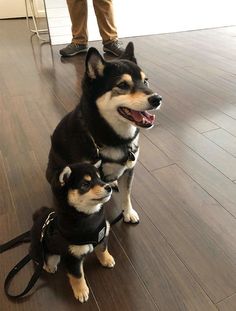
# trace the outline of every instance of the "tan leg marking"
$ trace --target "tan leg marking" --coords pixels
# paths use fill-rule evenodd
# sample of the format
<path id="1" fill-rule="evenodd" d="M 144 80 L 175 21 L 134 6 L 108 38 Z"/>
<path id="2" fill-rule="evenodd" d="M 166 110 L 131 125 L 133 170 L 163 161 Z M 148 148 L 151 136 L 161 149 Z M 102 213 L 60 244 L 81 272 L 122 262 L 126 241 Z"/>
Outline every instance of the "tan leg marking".
<path id="1" fill-rule="evenodd" d="M 79 300 L 82 303 L 86 302 L 88 300 L 89 296 L 89 289 L 86 283 L 84 276 L 83 272 L 81 278 L 77 278 L 70 274 L 68 274 L 69 279 L 71 286 L 72 287 L 75 298 Z"/>
<path id="2" fill-rule="evenodd" d="M 104 252 L 100 247 L 97 247 L 95 250 L 96 255 L 98 259 L 102 266 L 110 268 L 113 268 L 115 264 L 115 261 L 113 257 L 108 251 L 107 248 Z"/>

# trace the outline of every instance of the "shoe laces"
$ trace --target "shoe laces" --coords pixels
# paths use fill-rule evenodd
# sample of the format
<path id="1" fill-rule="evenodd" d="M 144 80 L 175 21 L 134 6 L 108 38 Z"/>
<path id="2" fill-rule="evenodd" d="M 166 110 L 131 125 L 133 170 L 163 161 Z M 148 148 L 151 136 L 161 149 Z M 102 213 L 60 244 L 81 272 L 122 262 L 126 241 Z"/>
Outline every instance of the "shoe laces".
<path id="1" fill-rule="evenodd" d="M 112 42 L 112 45 L 114 45 L 114 47 L 118 48 L 118 49 L 122 47 L 123 43 L 122 45 L 122 42 L 121 42 L 117 40 L 117 41 Z"/>

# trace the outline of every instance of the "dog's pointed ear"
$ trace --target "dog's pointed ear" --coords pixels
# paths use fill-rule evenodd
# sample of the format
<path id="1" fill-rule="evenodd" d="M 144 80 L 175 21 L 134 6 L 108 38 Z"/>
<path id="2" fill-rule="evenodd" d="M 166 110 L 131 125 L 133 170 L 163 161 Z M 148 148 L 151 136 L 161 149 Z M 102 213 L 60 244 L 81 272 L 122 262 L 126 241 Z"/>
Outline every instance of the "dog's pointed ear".
<path id="1" fill-rule="evenodd" d="M 72 171 L 71 170 L 69 166 L 66 166 L 63 170 L 59 176 L 59 181 L 61 186 L 64 186 L 65 184 L 68 180 L 70 176 Z"/>
<path id="2" fill-rule="evenodd" d="M 102 160 L 98 160 L 97 162 L 93 164 L 97 169 L 101 166 L 102 162 Z"/>
<path id="3" fill-rule="evenodd" d="M 93 48 L 90 48 L 87 54 L 86 61 L 86 72 L 88 76 L 92 79 L 96 79 L 99 76 L 103 76 L 103 73 L 105 65 L 105 61 L 98 51 L 97 49 L 92 47 Z"/>
<path id="4" fill-rule="evenodd" d="M 136 65 L 137 63 L 137 61 L 134 54 L 134 46 L 133 42 L 129 42 L 126 47 L 124 52 L 121 56 L 120 58 L 122 59 L 126 59 L 131 61 L 135 63 Z"/>

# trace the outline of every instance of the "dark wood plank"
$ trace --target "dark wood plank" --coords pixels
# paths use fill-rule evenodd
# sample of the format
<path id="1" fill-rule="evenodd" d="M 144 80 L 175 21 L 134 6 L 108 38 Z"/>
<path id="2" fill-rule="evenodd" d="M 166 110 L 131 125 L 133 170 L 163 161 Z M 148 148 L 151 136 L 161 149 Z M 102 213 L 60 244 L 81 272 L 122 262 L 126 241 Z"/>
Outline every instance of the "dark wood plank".
<path id="1" fill-rule="evenodd" d="M 123 310 L 131 311 L 134 310 L 159 310 L 155 303 L 153 298 L 150 294 L 147 284 L 141 282 L 139 275 L 127 255 L 125 254 L 114 235 L 111 233 L 109 237 L 109 251 L 114 257 L 116 264 L 113 269 L 108 269 L 101 267 L 96 258 L 92 256 L 88 259 L 87 265 L 85 265 L 85 270 L 99 306 L 103 310 L 108 310 L 112 308 L 114 311 Z"/>
<path id="2" fill-rule="evenodd" d="M 229 297 L 217 304 L 218 309 L 221 311 L 235 311 L 236 301 L 236 294 L 233 295 Z"/>
<path id="3" fill-rule="evenodd" d="M 140 149 L 139 160 L 147 169 L 151 171 L 160 168 L 173 164 L 173 161 L 169 158 L 149 140 L 143 135 L 141 133 L 140 138 Z"/>
<path id="4" fill-rule="evenodd" d="M 141 220 L 139 226 L 128 226 L 121 222 L 115 225 L 112 229 L 132 264 L 153 298 L 159 309 L 167 311 L 171 310 L 175 311 L 179 310 L 215 310 L 213 303 L 201 288 L 194 278 L 189 272 L 185 265 L 176 254 L 164 235 L 159 231 L 159 227 L 156 221 L 151 220 L 147 217 L 146 204 L 143 210 L 133 198 L 134 208 L 138 211 Z M 119 212 L 112 203 L 106 208 L 111 220 Z M 138 190 L 143 194 L 143 190 L 136 187 L 133 192 L 135 198 Z M 150 198 L 159 204 L 155 198 L 150 192 Z M 146 186 L 144 183 L 141 187 Z"/>
<path id="5" fill-rule="evenodd" d="M 163 116 L 161 112 L 158 118 L 161 125 L 166 128 L 176 137 L 204 159 L 219 170 L 226 176 L 232 180 L 236 180 L 236 172 L 233 171 L 236 166 L 236 160 L 233 156 L 210 141 L 193 129 L 184 124 L 177 123 L 174 118 L 168 115 Z"/>
<path id="6" fill-rule="evenodd" d="M 152 131 L 146 132 L 146 136 L 166 154 L 170 158 L 176 163 L 190 176 L 197 182 L 213 197 L 226 209 L 236 217 L 236 199 L 235 184 L 233 183 L 216 169 L 200 157 L 195 153 L 188 147 L 177 138 L 162 127 L 158 127 L 153 129 Z"/>
<path id="7" fill-rule="evenodd" d="M 164 100 L 164 104 L 161 110 L 163 114 L 167 115 L 169 117 L 179 123 L 188 125 L 196 130 L 201 133 L 219 128 L 220 127 L 216 124 L 208 120 L 195 112 L 190 108 L 182 104 L 178 99 L 174 99 L 169 96 L 168 94 L 163 94 Z"/>
<path id="8" fill-rule="evenodd" d="M 8 180 L 12 198 L 14 203 L 16 214 L 22 230 L 28 230 L 32 224 L 32 213 L 37 209 L 42 206 L 52 206 L 52 195 L 49 187 L 41 170 L 37 161 L 34 152 L 25 153 L 17 153 L 17 162 L 13 155 L 8 157 L 4 158 L 4 164 Z"/>
<path id="9" fill-rule="evenodd" d="M 212 300 L 216 302 L 229 295 L 235 292 L 236 277 L 235 262 L 236 227 L 235 224 L 236 220 L 227 212 L 211 197 L 186 175 L 182 171 L 172 172 L 176 165 L 157 170 L 155 175 L 158 181 L 142 166 L 138 166 L 133 190 L 135 198 L 145 211 L 148 216 L 166 238 L 176 252 L 201 285 Z M 224 228 L 224 223 L 227 223 L 229 231 Z M 230 280 L 227 278 L 230 274 Z"/>
<path id="10" fill-rule="evenodd" d="M 216 144 L 234 156 L 236 156 L 236 137 L 234 136 L 222 129 L 219 129 L 215 130 L 204 133 L 204 135 Z"/>
<path id="11" fill-rule="evenodd" d="M 0 215 L 7 213 L 10 211 L 12 211 L 14 208 L 13 201 L 11 195 L 9 186 L 7 178 L 6 171 L 4 166 L 3 159 L 1 152 L 0 150 L 0 186 L 1 184 L 0 191 Z"/>

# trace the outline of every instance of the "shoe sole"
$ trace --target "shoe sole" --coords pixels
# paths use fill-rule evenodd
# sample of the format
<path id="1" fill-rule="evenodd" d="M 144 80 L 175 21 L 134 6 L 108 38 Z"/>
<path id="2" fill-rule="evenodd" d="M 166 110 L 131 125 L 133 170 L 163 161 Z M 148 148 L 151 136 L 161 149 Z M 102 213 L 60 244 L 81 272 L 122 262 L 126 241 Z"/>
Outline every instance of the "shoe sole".
<path id="1" fill-rule="evenodd" d="M 84 49 L 70 54 L 59 51 L 59 52 L 61 55 L 61 56 L 65 57 L 69 57 L 74 56 L 78 54 L 87 52 L 88 50 L 88 48 L 86 48 Z"/>

